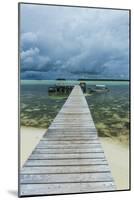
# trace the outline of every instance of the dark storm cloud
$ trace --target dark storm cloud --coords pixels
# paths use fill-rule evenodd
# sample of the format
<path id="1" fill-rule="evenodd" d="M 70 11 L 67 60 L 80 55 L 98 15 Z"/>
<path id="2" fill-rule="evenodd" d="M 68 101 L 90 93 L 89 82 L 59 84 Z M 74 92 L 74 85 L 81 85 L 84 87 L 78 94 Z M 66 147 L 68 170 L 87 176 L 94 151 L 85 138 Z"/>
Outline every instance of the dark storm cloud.
<path id="1" fill-rule="evenodd" d="M 128 78 L 128 70 L 129 64 L 128 55 L 129 51 L 128 42 L 128 12 L 119 10 L 91 9 L 87 9 L 59 7 L 40 6 L 28 5 L 22 5 L 21 10 L 21 77 L 25 79 L 37 78 L 42 79 L 52 79 L 60 77 L 69 78 L 79 78 L 83 77 L 87 78 L 91 75 L 104 75 L 104 77 L 117 75 L 120 77 Z"/>
<path id="2" fill-rule="evenodd" d="M 37 47 L 35 48 L 31 48 L 27 50 L 21 52 L 21 61 L 22 71 L 30 71 L 28 70 L 37 71 L 49 71 L 51 69 L 50 65 L 51 61 L 49 57 L 48 56 L 44 56 L 40 55 L 40 51 Z"/>

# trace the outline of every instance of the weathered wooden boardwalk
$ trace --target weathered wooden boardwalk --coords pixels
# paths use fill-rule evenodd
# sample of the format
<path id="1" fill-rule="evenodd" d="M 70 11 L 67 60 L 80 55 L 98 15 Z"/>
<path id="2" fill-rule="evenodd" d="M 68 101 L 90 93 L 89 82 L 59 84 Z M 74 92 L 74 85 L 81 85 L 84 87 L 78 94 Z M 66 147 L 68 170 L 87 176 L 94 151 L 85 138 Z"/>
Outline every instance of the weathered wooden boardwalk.
<path id="1" fill-rule="evenodd" d="M 85 98 L 81 89 L 80 86 L 75 86 L 67 100 L 58 114 L 48 129 L 46 133 L 42 138 L 30 156 L 21 170 L 20 179 L 20 196 L 41 195 L 59 194 L 74 193 L 94 192 L 99 191 L 111 191 L 116 189 L 110 170 L 101 145 L 98 137 L 96 129 Z"/>

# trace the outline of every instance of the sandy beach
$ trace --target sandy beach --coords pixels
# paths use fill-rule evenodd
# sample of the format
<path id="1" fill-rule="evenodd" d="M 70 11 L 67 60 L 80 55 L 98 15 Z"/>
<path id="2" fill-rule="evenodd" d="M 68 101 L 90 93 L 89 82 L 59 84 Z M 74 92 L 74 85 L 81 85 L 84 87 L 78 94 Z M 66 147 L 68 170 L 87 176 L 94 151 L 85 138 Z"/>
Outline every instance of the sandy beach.
<path id="1" fill-rule="evenodd" d="M 21 148 L 21 168 L 30 155 L 35 147 L 38 143 L 43 135 L 46 131 L 46 130 L 42 128 L 26 127 L 21 127 L 20 134 L 21 146 L 20 150 Z"/>
<path id="2" fill-rule="evenodd" d="M 120 142 L 119 141 L 116 137 L 112 138 L 104 137 L 100 137 L 100 140 L 102 144 L 106 158 L 107 158 L 115 183 L 118 190 L 129 189 L 129 149 L 128 145 L 125 144 Z"/>
<path id="3" fill-rule="evenodd" d="M 129 150 L 128 146 L 123 144 L 120 142 L 115 138 L 113 138 L 101 137 L 100 140 L 102 144 L 105 154 L 105 155 L 107 159 L 115 182 L 118 190 L 128 189 L 129 187 Z M 28 158 L 32 151 L 38 143 L 43 135 L 46 131 L 45 129 L 28 127 L 21 127 L 21 132 L 20 130 L 21 138 L 21 166 L 23 166 L 23 165 Z"/>

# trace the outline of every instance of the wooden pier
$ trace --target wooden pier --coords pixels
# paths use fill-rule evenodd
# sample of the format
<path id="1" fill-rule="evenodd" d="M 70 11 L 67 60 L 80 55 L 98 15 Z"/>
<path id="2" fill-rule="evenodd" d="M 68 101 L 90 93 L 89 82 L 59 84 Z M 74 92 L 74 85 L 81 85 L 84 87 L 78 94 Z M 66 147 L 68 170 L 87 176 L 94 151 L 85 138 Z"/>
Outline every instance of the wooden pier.
<path id="1" fill-rule="evenodd" d="M 102 191 L 110 191 L 117 190 L 109 167 L 100 142 L 97 133 L 89 108 L 80 86 L 76 85 L 73 89 L 70 95 L 60 111 L 48 129 L 46 133 L 42 138 L 39 143 L 33 151 L 21 170 L 20 175 L 20 196 L 45 195 L 75 193 L 95 192 Z"/>

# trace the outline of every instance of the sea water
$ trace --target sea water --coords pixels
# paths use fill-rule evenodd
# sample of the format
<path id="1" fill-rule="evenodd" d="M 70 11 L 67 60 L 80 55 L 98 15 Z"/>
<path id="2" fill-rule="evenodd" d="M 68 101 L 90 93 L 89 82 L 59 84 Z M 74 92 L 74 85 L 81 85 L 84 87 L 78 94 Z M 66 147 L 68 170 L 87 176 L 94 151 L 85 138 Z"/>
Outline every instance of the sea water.
<path id="1" fill-rule="evenodd" d="M 129 110 L 130 106 L 129 91 L 129 81 L 86 81 L 87 88 L 91 88 L 97 84 L 103 84 L 107 86 L 110 92 L 97 93 L 87 94 L 85 96 L 91 112 L 93 119 L 98 130 L 99 135 L 104 136 L 112 136 L 129 135 Z M 59 111 L 69 95 L 60 96 L 52 95 L 50 96 L 48 92 L 48 88 L 56 84 L 61 85 L 72 85 L 79 84 L 79 81 L 70 81 L 40 80 L 23 80 L 20 84 L 20 119 L 21 125 L 25 126 L 38 127 L 42 127 L 47 128 L 51 123 Z"/>

